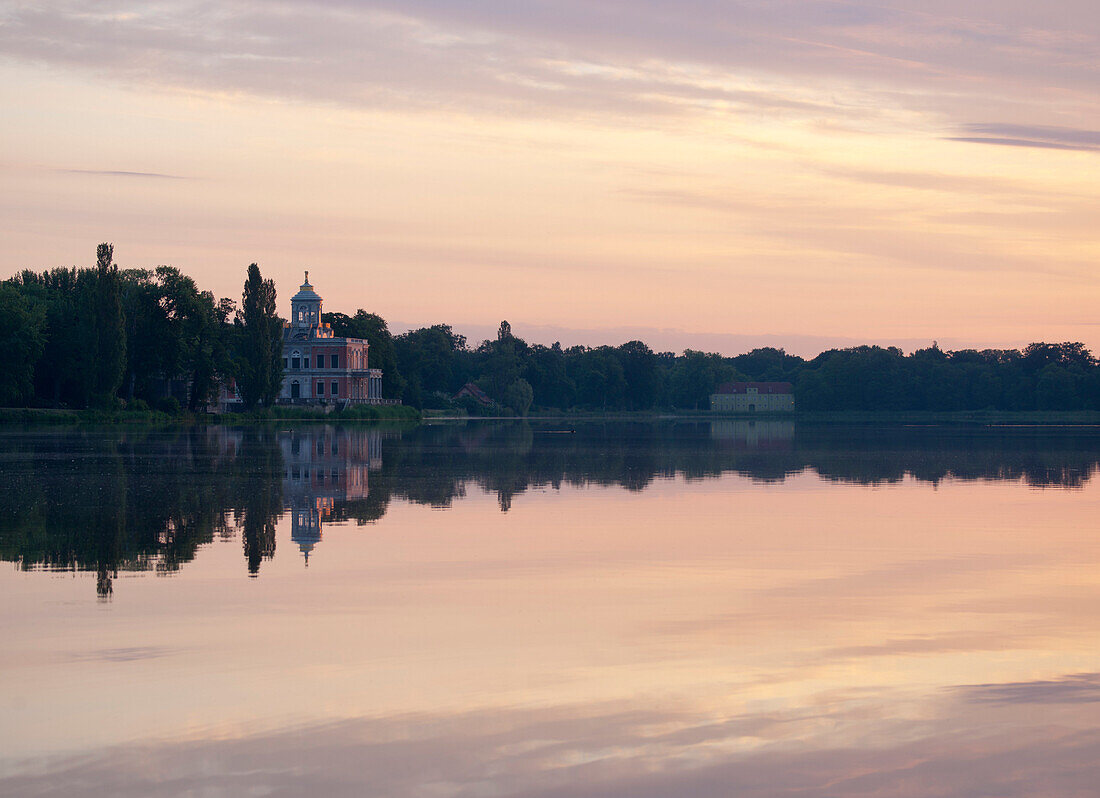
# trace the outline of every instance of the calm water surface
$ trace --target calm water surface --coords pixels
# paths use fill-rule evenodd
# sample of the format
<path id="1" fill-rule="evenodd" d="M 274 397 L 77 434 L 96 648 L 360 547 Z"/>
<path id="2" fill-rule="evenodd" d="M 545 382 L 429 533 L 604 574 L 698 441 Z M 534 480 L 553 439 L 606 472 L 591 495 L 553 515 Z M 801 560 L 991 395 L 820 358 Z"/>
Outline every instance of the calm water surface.
<path id="1" fill-rule="evenodd" d="M 709 423 L 543 425 L 479 423 L 386 429 L 358 427 L 0 430 L 0 794 L 16 796 L 675 796 L 682 798 L 729 796 L 1095 796 L 1100 777 L 1100 431 L 1094 429 L 828 428 L 730 421 Z"/>

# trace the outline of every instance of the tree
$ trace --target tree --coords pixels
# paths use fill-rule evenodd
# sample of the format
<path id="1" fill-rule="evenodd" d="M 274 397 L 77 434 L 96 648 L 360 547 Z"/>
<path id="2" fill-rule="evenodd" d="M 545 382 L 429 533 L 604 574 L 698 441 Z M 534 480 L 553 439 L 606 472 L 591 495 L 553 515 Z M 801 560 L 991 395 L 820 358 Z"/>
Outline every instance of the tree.
<path id="1" fill-rule="evenodd" d="M 683 356 L 677 360 L 671 375 L 671 384 L 672 400 L 677 407 L 684 408 L 704 409 L 709 407 L 710 397 L 720 383 L 734 378 L 737 371 L 719 355 L 714 353 L 706 353 L 689 349 L 684 351 Z"/>
<path id="2" fill-rule="evenodd" d="M 28 303 L 44 315 L 44 348 L 35 365 L 35 394 L 41 403 L 57 405 L 63 403 L 83 406 L 87 403 L 92 391 L 96 360 L 94 320 L 91 314 L 92 296 L 94 292 L 94 271 L 89 269 L 57 268 L 39 273 L 25 270 L 10 281 Z"/>
<path id="3" fill-rule="evenodd" d="M 571 407 L 575 402 L 575 386 L 567 376 L 566 369 L 565 356 L 560 344 L 556 343 L 551 347 L 534 344 L 530 349 L 524 372 L 524 379 L 531 385 L 539 407 L 553 407 L 563 409 Z"/>
<path id="4" fill-rule="evenodd" d="M 5 355 L 4 369 L 0 369 L 0 406 L 21 404 L 33 394 L 35 365 L 42 353 L 45 341 L 45 315 L 41 308 L 34 307 L 12 285 L 0 284 L 0 349 Z"/>
<path id="5" fill-rule="evenodd" d="M 496 341 L 485 341 L 478 347 L 477 354 L 481 361 L 480 375 L 478 381 L 481 387 L 495 400 L 506 404 L 504 396 L 506 390 L 521 376 L 528 348 L 526 343 L 512 334 L 510 324 L 506 321 L 501 321 Z"/>
<path id="6" fill-rule="evenodd" d="M 454 393 L 462 383 L 456 374 L 458 355 L 465 351 L 466 341 L 464 336 L 454 333 L 449 325 L 439 324 L 410 331 L 393 339 L 400 373 L 408 383 L 405 400 L 420 408 L 425 397 L 435 392 Z"/>
<path id="7" fill-rule="evenodd" d="M 257 405 L 269 406 L 274 403 L 282 382 L 282 347 L 283 321 L 276 315 L 276 290 L 273 280 L 264 280 L 256 263 L 251 263 L 248 270 L 242 296 L 242 308 L 238 315 L 238 323 L 241 329 L 241 356 L 238 362 L 237 377 L 241 396 L 247 408 L 253 408 Z"/>
<path id="8" fill-rule="evenodd" d="M 1080 406 L 1074 378 L 1069 370 L 1055 363 L 1051 362 L 1040 371 L 1036 385 L 1036 407 L 1040 410 L 1075 410 Z"/>
<path id="9" fill-rule="evenodd" d="M 334 335 L 338 337 L 349 337 L 365 339 L 368 343 L 368 359 L 370 368 L 382 369 L 382 396 L 389 399 L 401 399 L 406 383 L 399 370 L 394 340 L 385 321 L 381 316 L 358 309 L 353 317 L 340 313 L 324 313 L 322 319 L 332 327 Z"/>
<path id="10" fill-rule="evenodd" d="M 159 289 L 159 306 L 168 325 L 169 334 L 162 344 L 172 352 L 170 376 L 186 375 L 190 388 L 187 408 L 196 412 L 206 405 L 215 390 L 218 376 L 229 370 L 224 327 L 228 310 L 226 301 L 216 304 L 212 293 L 199 290 L 193 279 L 183 274 L 175 267 L 161 266 L 156 269 L 157 285 Z"/>
<path id="11" fill-rule="evenodd" d="M 533 390 L 530 384 L 522 378 L 518 378 L 508 386 L 504 393 L 504 405 L 510 408 L 521 416 L 526 416 L 533 400 Z"/>
<path id="12" fill-rule="evenodd" d="M 105 398 L 114 397 L 122 383 L 126 365 L 126 333 L 121 294 L 121 288 L 118 268 L 113 262 L 113 244 L 103 243 L 97 247 L 97 257 L 94 312 L 97 347 L 96 368 L 94 380 L 96 393 Z"/>
<path id="13" fill-rule="evenodd" d="M 175 343 L 170 334 L 170 327 L 161 304 L 161 291 L 153 280 L 153 273 L 145 269 L 129 269 L 121 272 L 121 293 L 127 333 L 127 353 L 125 374 L 123 387 L 127 401 L 137 398 L 148 400 L 161 397 L 153 395 L 153 380 L 164 380 L 174 375 Z"/>
<path id="14" fill-rule="evenodd" d="M 641 410 L 652 408 L 656 400 L 657 386 L 656 356 L 646 344 L 637 339 L 623 344 L 616 349 L 627 385 L 627 399 L 630 409 Z"/>
<path id="15" fill-rule="evenodd" d="M 614 409 L 621 407 L 626 393 L 627 385 L 623 369 L 614 349 L 607 346 L 591 349 L 577 346 L 567 350 L 567 367 L 570 378 L 575 382 L 577 401 L 579 405 L 591 408 Z"/>

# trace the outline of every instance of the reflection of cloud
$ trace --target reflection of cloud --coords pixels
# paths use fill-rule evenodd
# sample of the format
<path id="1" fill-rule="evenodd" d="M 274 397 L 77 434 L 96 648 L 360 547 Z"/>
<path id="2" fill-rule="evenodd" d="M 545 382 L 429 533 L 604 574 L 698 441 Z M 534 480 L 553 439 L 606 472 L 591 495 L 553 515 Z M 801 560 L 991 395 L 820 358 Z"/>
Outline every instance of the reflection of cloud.
<path id="1" fill-rule="evenodd" d="M 265 794 L 279 796 L 478 796 L 601 796 L 725 798 L 885 796 L 893 798 L 1067 796 L 1089 795 L 1100 770 L 1100 733 L 1090 728 L 1036 726 L 1033 718 L 1012 707 L 995 714 L 967 712 L 959 703 L 926 703 L 924 716 L 910 721 L 895 714 L 899 706 L 840 701 L 825 709 L 748 713 L 719 720 L 655 708 L 518 708 L 454 715 L 359 719 L 228 739 L 180 741 L 115 748 L 93 755 L 37 763 L 0 781 L 0 791 L 15 795 L 145 796 Z"/>
<path id="2" fill-rule="evenodd" d="M 76 653 L 71 658 L 75 660 L 82 661 L 125 662 L 152 659 L 171 655 L 176 653 L 176 649 L 160 646 L 143 646 L 109 649 L 102 649 Z"/>
<path id="3" fill-rule="evenodd" d="M 864 621 L 893 618 L 914 600 L 929 600 L 939 613 L 971 612 L 974 606 L 987 607 L 979 602 L 945 606 L 936 597 L 951 594 L 962 585 L 971 586 L 984 574 L 1038 566 L 1037 559 L 989 555 L 981 558 L 925 559 L 897 563 L 863 571 L 792 581 L 743 593 L 742 604 L 735 611 L 703 615 L 657 624 L 651 630 L 681 640 L 697 635 L 710 635 L 731 639 L 751 634 L 798 630 L 818 630 L 848 627 L 855 616 Z M 816 663 L 869 656 L 893 656 L 1010 649 L 1024 642 L 1031 643 L 1049 633 L 1052 613 L 1027 622 L 1017 621 L 1011 634 L 964 629 L 950 634 L 888 639 L 869 646 L 838 647 L 824 650 L 807 649 L 804 661 Z M 1019 612 L 1018 598 L 1004 606 L 1006 612 Z"/>
<path id="4" fill-rule="evenodd" d="M 183 180 L 188 178 L 176 175 L 148 172 L 113 170 L 68 169 L 62 169 L 58 171 L 70 174 L 82 174 L 115 177 L 125 177 L 148 178 L 176 180 Z"/>

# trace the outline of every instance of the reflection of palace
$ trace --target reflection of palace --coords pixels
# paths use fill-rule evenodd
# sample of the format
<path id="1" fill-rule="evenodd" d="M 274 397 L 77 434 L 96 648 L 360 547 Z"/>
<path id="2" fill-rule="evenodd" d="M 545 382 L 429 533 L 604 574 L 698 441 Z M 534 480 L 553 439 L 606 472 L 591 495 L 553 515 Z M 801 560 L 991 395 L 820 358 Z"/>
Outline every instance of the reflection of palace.
<path id="1" fill-rule="evenodd" d="M 283 493 L 290 510 L 292 522 L 292 539 L 299 547 L 308 563 L 309 554 L 322 538 L 322 522 L 332 514 L 338 503 L 365 498 L 368 493 L 368 472 L 381 469 L 381 433 L 376 430 L 350 430 L 329 426 L 290 430 L 280 433 L 279 441 L 285 468 Z"/>
<path id="2" fill-rule="evenodd" d="M 712 421 L 710 427 L 711 438 L 735 449 L 758 450 L 790 450 L 794 434 L 795 422 L 778 420 L 734 420 Z"/>

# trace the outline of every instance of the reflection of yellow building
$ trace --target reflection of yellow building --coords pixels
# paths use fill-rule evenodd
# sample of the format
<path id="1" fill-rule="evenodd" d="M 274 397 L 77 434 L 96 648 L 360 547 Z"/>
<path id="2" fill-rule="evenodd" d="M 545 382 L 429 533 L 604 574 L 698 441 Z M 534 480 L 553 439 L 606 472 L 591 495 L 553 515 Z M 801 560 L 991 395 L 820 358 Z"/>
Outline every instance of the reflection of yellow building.
<path id="1" fill-rule="evenodd" d="M 789 449 L 793 438 L 795 425 L 793 421 L 773 420 L 728 420 L 724 421 L 711 421 L 710 432 L 712 440 L 727 442 L 735 449 L 760 450 L 780 450 Z"/>
<path id="2" fill-rule="evenodd" d="M 308 563 L 309 555 L 322 537 L 322 524 L 333 512 L 339 503 L 367 497 L 369 487 L 369 471 L 381 469 L 381 433 L 376 430 L 349 430 L 328 426 L 290 430 L 280 433 L 279 441 L 285 467 L 283 487 L 284 498 L 289 506 L 291 517 L 292 541 L 298 545 Z"/>

